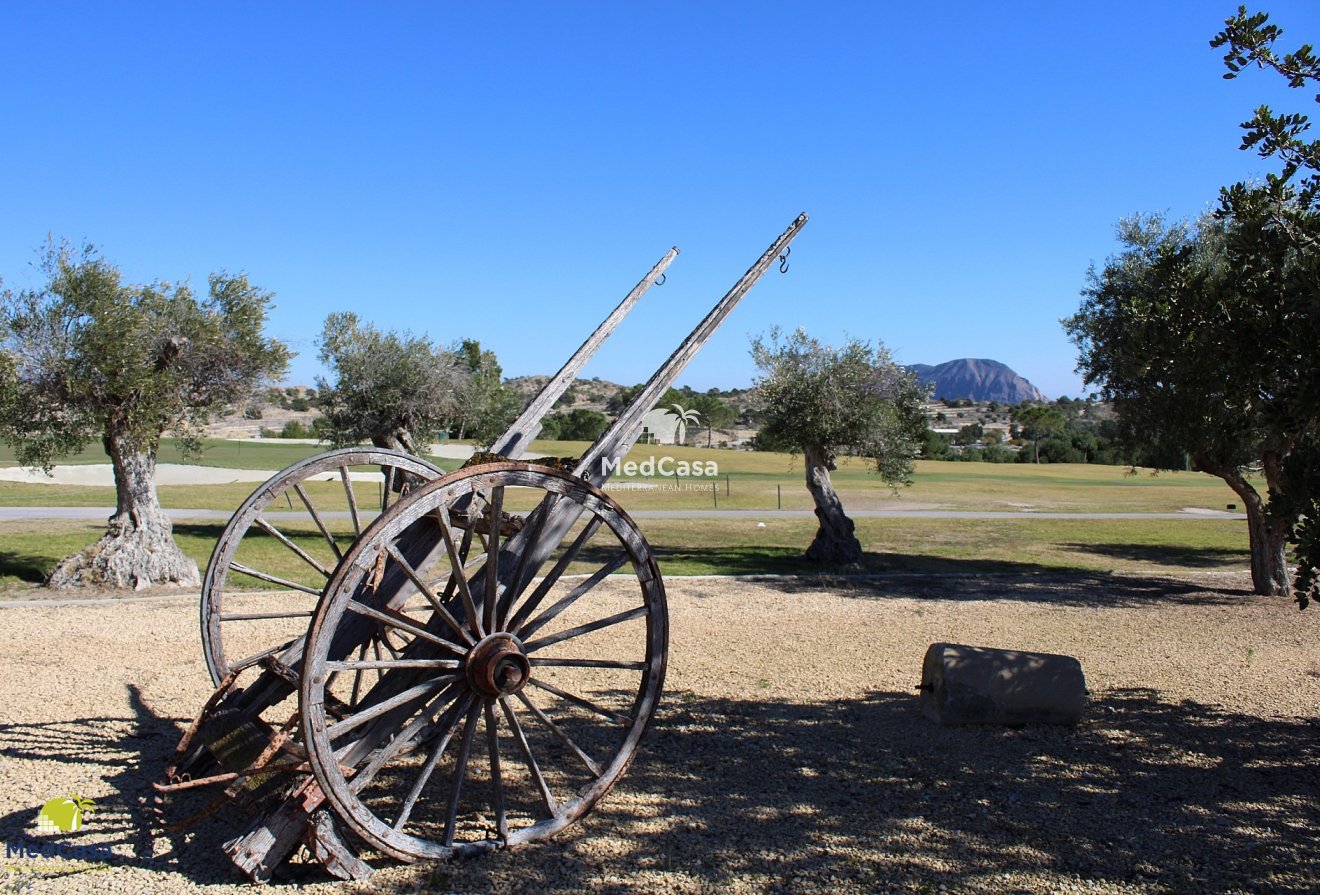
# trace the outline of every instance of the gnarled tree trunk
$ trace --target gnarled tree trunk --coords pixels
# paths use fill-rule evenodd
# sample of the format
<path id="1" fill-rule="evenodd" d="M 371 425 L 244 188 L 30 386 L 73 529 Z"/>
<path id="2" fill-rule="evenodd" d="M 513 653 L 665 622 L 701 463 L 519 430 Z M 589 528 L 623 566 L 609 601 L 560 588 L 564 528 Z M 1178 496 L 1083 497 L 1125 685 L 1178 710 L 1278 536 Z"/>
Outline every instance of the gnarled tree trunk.
<path id="1" fill-rule="evenodd" d="M 371 439 L 374 446 L 385 449 L 405 452 L 417 456 L 417 452 L 411 434 L 407 429 L 401 427 L 389 432 L 373 434 Z"/>
<path id="2" fill-rule="evenodd" d="M 1223 478 L 1243 502 L 1248 524 L 1251 572 L 1254 592 L 1263 595 L 1289 595 L 1290 583 L 1286 551 L 1287 524 L 1285 520 L 1269 517 L 1265 500 L 1236 468 L 1216 466 L 1202 462 L 1198 459 L 1198 466 L 1205 471 Z M 1282 460 L 1272 456 L 1265 458 L 1266 482 L 1274 486 Z"/>
<path id="3" fill-rule="evenodd" d="M 177 547 L 172 536 L 172 523 L 159 504 L 154 485 L 156 451 L 141 451 L 125 436 L 107 435 L 102 441 L 113 465 L 118 508 L 110 519 L 107 533 L 95 544 L 59 563 L 48 580 L 48 586 L 55 588 L 96 587 L 141 589 L 157 585 L 184 587 L 200 587 L 198 566 Z"/>
<path id="4" fill-rule="evenodd" d="M 818 445 L 804 448 L 807 488 L 812 495 L 819 524 L 818 532 L 805 555 L 810 561 L 826 564 L 849 564 L 859 562 L 862 557 L 862 548 L 854 533 L 854 523 L 846 514 L 830 479 L 829 470 L 836 468 L 833 456 Z"/>

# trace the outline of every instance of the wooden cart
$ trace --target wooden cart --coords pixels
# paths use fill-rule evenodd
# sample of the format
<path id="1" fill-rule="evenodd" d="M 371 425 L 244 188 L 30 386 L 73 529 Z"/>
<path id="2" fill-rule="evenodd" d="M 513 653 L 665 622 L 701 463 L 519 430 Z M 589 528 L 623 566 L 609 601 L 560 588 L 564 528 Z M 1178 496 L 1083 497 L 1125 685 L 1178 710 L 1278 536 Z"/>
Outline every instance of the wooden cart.
<path id="1" fill-rule="evenodd" d="M 222 790 L 203 814 L 232 803 L 247 807 L 255 818 L 224 850 L 251 879 L 263 880 L 301 845 L 333 875 L 360 879 L 371 872 L 362 856 L 374 853 L 410 862 L 545 839 L 584 816 L 626 772 L 660 700 L 667 659 L 667 615 L 664 584 L 643 532 L 601 487 L 643 430 L 643 419 L 737 303 L 787 249 L 808 218 L 801 214 L 722 298 L 587 452 L 573 461 L 520 460 L 546 415 L 586 362 L 679 252 L 672 249 L 643 277 L 485 455 L 450 475 L 420 458 L 384 449 L 353 448 L 320 454 L 282 471 L 256 490 L 229 521 L 209 564 L 201 597 L 201 642 L 216 691 L 181 739 L 161 793 L 213 786 Z M 294 557 L 307 576 L 267 572 L 272 552 Z M 255 581 L 275 587 L 254 594 Z"/>

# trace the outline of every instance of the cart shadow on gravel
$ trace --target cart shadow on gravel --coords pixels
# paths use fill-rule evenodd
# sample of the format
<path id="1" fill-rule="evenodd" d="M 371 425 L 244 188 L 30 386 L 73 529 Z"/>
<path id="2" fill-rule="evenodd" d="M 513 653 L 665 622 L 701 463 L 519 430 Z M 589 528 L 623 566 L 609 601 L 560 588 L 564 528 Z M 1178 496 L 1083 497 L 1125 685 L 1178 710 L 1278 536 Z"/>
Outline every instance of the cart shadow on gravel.
<path id="1" fill-rule="evenodd" d="M 1320 724 L 1315 719 L 1261 718 L 1189 702 L 1170 703 L 1148 690 L 1117 690 L 1097 699 L 1078 728 L 941 728 L 924 719 L 909 693 L 874 692 L 856 700 L 804 704 L 704 698 L 680 691 L 667 697 L 634 765 L 615 791 L 580 823 L 551 841 L 461 862 L 387 869 L 364 888 L 347 886 L 345 892 L 532 892 L 751 891 L 758 892 L 1023 891 L 1073 879 L 1103 880 L 1157 891 L 1302 890 L 1320 875 L 1320 856 L 1308 844 L 1307 831 L 1320 826 Z M 242 881 L 219 848 L 246 821 L 228 810 L 172 837 L 161 828 L 151 787 L 178 739 L 180 721 L 157 716 L 131 687 L 132 716 L 0 726 L 0 758 L 94 766 L 114 795 L 97 800 L 98 811 L 83 830 L 64 838 L 71 844 L 109 844 L 123 857 L 108 864 L 180 873 L 194 885 Z M 30 838 L 35 806 L 0 817 L 0 841 Z M 164 819 L 175 820 L 205 806 L 210 794 L 173 798 Z M 289 883 L 326 880 L 319 871 L 304 866 L 282 874 Z"/>
<path id="2" fill-rule="evenodd" d="M 1314 719 L 1264 719 L 1188 702 L 1170 704 L 1148 690 L 1119 690 L 1093 703 L 1085 721 L 1076 728 L 941 728 L 922 717 L 911 694 L 879 691 L 850 702 L 807 704 L 702 699 L 682 692 L 667 699 L 639 757 L 620 787 L 577 826 L 553 841 L 459 863 L 407 869 L 374 892 L 613 892 L 656 891 L 828 892 L 1039 891 L 1080 879 L 1120 883 L 1151 891 L 1302 891 L 1320 876 L 1320 857 L 1310 845 L 1307 832 L 1320 824 L 1320 726 Z"/>
<path id="3" fill-rule="evenodd" d="M 113 868 L 133 867 L 181 873 L 195 883 L 238 883 L 243 879 L 221 850 L 221 845 L 248 821 L 238 810 L 227 808 L 176 833 L 165 827 L 205 810 L 217 794 L 213 788 L 176 794 L 162 803 L 151 786 L 160 780 L 187 722 L 158 716 L 145 701 L 138 686 L 128 684 L 131 717 L 78 718 L 34 724 L 0 724 L 0 763 L 19 759 L 85 768 L 89 765 L 113 795 L 94 799 L 95 809 L 81 831 L 52 837 L 35 833 L 39 804 L 0 816 L 0 843 L 61 843 L 65 846 L 110 846 L 114 856 L 94 859 Z M 324 879 L 318 867 L 292 867 L 285 876 L 294 882 Z M 70 862 L 69 871 L 51 870 L 47 860 L 39 876 L 46 879 L 85 872 L 83 862 Z M 9 869 L 22 874 L 22 861 L 10 863 Z M 47 798 L 66 794 L 52 791 Z"/>

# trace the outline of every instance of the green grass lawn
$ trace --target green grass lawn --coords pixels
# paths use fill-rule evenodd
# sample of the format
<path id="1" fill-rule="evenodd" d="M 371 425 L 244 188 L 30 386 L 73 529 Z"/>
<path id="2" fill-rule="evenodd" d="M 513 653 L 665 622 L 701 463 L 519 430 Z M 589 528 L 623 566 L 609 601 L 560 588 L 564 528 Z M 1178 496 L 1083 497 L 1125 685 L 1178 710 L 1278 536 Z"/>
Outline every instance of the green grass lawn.
<path id="1" fill-rule="evenodd" d="M 1033 517 L 1030 511 L 1113 512 L 1176 512 L 1189 507 L 1222 509 L 1236 498 L 1220 480 L 1197 472 L 1131 473 L 1124 468 L 1086 465 L 1006 465 L 942 462 L 918 462 L 914 485 L 895 494 L 856 460 L 844 458 L 833 478 L 847 509 L 925 507 L 959 510 L 1025 510 L 1020 519 L 956 520 L 912 518 L 858 518 L 858 534 L 867 552 L 860 571 L 938 571 L 951 569 L 1184 571 L 1246 567 L 1247 527 L 1234 520 L 1056 520 Z M 718 478 L 613 478 L 611 485 L 635 481 L 657 487 L 649 490 L 614 489 L 613 495 L 627 510 L 722 508 L 765 511 L 754 519 L 643 519 L 641 523 L 667 574 L 736 574 L 813 572 L 800 556 L 815 532 L 814 519 L 777 517 L 774 509 L 810 509 L 811 502 L 802 480 L 800 456 L 688 448 L 638 446 L 626 458 L 641 463 L 652 455 L 720 465 Z M 0 524 L 0 589 L 11 591 L 38 583 L 58 560 L 93 542 L 103 530 L 97 523 L 28 521 Z M 210 441 L 201 461 L 214 466 L 276 470 L 320 451 L 317 445 Z M 0 506 L 114 506 L 114 488 L 0 483 Z M 248 482 L 222 485 L 161 487 L 163 506 L 233 512 L 257 486 Z M 176 526 L 176 536 L 184 550 L 204 568 L 223 522 L 186 521 Z M 267 569 L 301 581 L 306 569 L 279 544 L 270 544 Z M 580 455 L 586 443 L 536 442 L 533 451 L 559 456 Z M 313 500 L 339 493 L 338 483 L 308 483 Z M 355 488 L 364 507 L 378 500 L 378 486 L 363 482 Z M 105 462 L 104 456 L 90 450 L 77 458 L 82 462 Z M 168 444 L 161 461 L 180 460 L 176 445 Z M 316 531 L 290 534 L 314 542 Z M 460 461 L 440 460 L 442 468 L 453 469 Z"/>
<path id="2" fill-rule="evenodd" d="M 866 518 L 857 520 L 857 533 L 866 553 L 858 572 L 913 572 L 978 571 L 1025 572 L 1071 570 L 1102 571 L 1180 572 L 1246 569 L 1249 555 L 1245 524 L 1229 520 L 1126 520 L 1021 519 L 1001 520 Z M 755 527 L 758 520 L 648 519 L 639 522 L 667 574 L 806 574 L 820 571 L 801 557 L 815 533 L 814 519 L 778 519 L 768 515 L 765 529 Z"/>
<path id="3" fill-rule="evenodd" d="M 1109 512 L 1176 512 L 1189 507 L 1221 510 L 1238 499 L 1220 479 L 1198 472 L 1132 473 L 1124 467 L 1072 464 L 1000 464 L 918 461 L 914 485 L 892 492 L 856 458 L 842 458 L 832 477 L 847 509 L 864 509 L 891 506 L 929 506 L 954 510 Z M 719 507 L 733 509 L 811 509 L 811 499 L 804 485 L 801 458 L 786 454 L 639 445 L 625 458 L 640 464 L 653 455 L 693 464 L 715 462 L 720 473 L 715 477 L 670 478 L 614 475 L 611 486 L 633 483 L 654 487 L 651 491 L 616 488 L 613 495 L 628 509 L 687 509 Z M 323 450 L 315 445 L 209 440 L 198 463 L 218 467 L 278 470 Z M 113 506 L 112 489 L 0 482 L 0 506 Z M 234 510 L 256 486 L 241 484 L 160 488 L 160 498 L 165 507 Z M 531 450 L 558 456 L 580 456 L 587 443 L 537 441 Z M 181 462 L 177 444 L 168 439 L 161 449 L 160 462 Z M 101 451 L 88 449 L 75 462 L 109 462 Z M 460 465 L 458 460 L 430 458 L 448 471 Z M 0 465 L 13 463 L 12 454 L 0 449 Z"/>
<path id="4" fill-rule="evenodd" d="M 860 572 L 953 572 L 1128 571 L 1162 573 L 1245 569 L 1248 562 L 1246 525 L 1233 520 L 1071 520 L 1067 519 L 959 520 L 870 518 L 858 520 L 857 533 L 866 551 Z M 667 575 L 712 574 L 803 574 L 821 571 L 801 558 L 814 533 L 814 520 L 767 517 L 765 528 L 757 528 L 755 519 L 647 519 L 639 522 Z M 0 523 L 0 592 L 15 597 L 39 584 L 59 560 L 93 542 L 104 529 L 93 522 L 29 521 Z M 270 540 L 249 563 L 280 576 L 319 586 L 319 579 L 292 553 Z M 175 536 L 183 550 L 204 568 L 224 523 L 184 521 L 176 526 Z M 319 534 L 310 530 L 284 532 L 306 546 L 317 545 Z M 594 571 L 589 551 L 573 571 Z"/>

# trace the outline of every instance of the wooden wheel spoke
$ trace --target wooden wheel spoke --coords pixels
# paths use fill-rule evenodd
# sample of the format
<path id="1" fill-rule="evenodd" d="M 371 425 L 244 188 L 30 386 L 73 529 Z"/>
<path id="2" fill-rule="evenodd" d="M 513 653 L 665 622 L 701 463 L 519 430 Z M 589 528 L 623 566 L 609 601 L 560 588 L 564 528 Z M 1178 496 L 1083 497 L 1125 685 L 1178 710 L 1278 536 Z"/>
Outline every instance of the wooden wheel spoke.
<path id="1" fill-rule="evenodd" d="M 485 591 L 482 605 L 485 630 L 492 633 L 495 629 L 499 575 L 500 531 L 503 500 L 505 490 L 501 485 L 492 489 L 491 499 L 488 504 L 490 516 L 490 529 L 488 537 L 487 560 L 485 567 Z"/>
<path id="2" fill-rule="evenodd" d="M 456 547 L 446 511 L 443 507 L 436 514 L 451 566 L 451 584 L 456 585 L 473 634 L 478 640 L 484 636 L 480 616 L 476 608 L 467 578 L 464 573 L 464 559 L 467 551 L 461 551 Z M 464 533 L 463 546 L 470 546 L 471 528 Z"/>
<path id="3" fill-rule="evenodd" d="M 253 568 L 238 562 L 231 562 L 230 569 L 237 572 L 290 589 L 299 591 L 310 595 L 320 597 L 321 591 L 303 584 Z"/>
<path id="4" fill-rule="evenodd" d="M 533 513 L 534 518 L 531 529 L 522 541 L 523 547 L 516 568 L 501 597 L 497 617 L 497 630 L 506 630 L 509 614 L 513 603 L 529 582 L 523 579 L 535 572 L 529 572 L 528 567 L 532 554 L 532 546 L 537 543 L 546 521 L 562 497 L 559 493 L 550 493 Z"/>
<path id="5" fill-rule="evenodd" d="M 521 691 L 516 694 L 519 699 L 546 728 L 567 747 L 572 751 L 594 776 L 599 777 L 603 774 L 599 765 L 578 746 L 568 735 Z"/>
<path id="6" fill-rule="evenodd" d="M 394 545 L 390 544 L 386 548 L 391 556 L 431 605 L 435 613 L 462 639 L 470 645 L 476 644 L 474 638 L 445 607 L 440 599 Z M 456 569 L 455 574 L 462 575 L 461 569 Z"/>
<path id="7" fill-rule="evenodd" d="M 629 670 L 643 670 L 647 667 L 645 662 L 640 661 L 585 659 L 558 658 L 545 657 L 533 657 L 528 660 L 533 667 L 546 666 L 578 667 Z"/>
<path id="8" fill-rule="evenodd" d="M 548 683 L 532 677 L 527 680 L 529 684 L 550 693 L 618 724 L 625 725 L 631 723 L 632 718 L 601 706 L 594 702 Z"/>
<path id="9" fill-rule="evenodd" d="M 609 560 L 606 564 L 577 586 L 567 595 L 516 632 L 520 638 L 526 639 L 542 628 L 575 602 L 609 576 L 629 562 L 629 556 L 626 551 L 622 551 Z"/>
<path id="10" fill-rule="evenodd" d="M 254 665 L 265 658 L 282 652 L 294 644 L 299 638 L 294 638 L 280 644 L 245 657 L 231 664 L 231 671 L 238 671 Z"/>
<path id="11" fill-rule="evenodd" d="M 339 671 L 406 668 L 453 669 L 461 668 L 462 660 L 440 659 L 391 659 L 365 659 L 333 661 L 326 661 L 325 668 L 329 671 Z"/>
<path id="12" fill-rule="evenodd" d="M 303 618 L 309 618 L 315 613 L 311 610 L 298 610 L 300 611 L 279 612 L 235 613 L 221 613 L 219 617 L 222 622 Z"/>
<path id="13" fill-rule="evenodd" d="M 558 805 L 530 748 L 530 744 L 511 704 L 506 696 L 500 696 L 499 701 L 502 711 L 518 745 L 525 765 L 536 784 L 544 807 L 551 817 L 558 815 Z"/>
<path id="14" fill-rule="evenodd" d="M 362 532 L 361 520 L 348 466 L 344 465 L 339 468 L 341 481 L 344 488 L 355 535 L 355 538 L 360 537 Z"/>
<path id="15" fill-rule="evenodd" d="M 342 553 L 337 543 L 304 488 L 302 482 L 297 482 L 293 487 L 307 511 L 338 560 L 342 560 Z"/>
<path id="16" fill-rule="evenodd" d="M 647 612 L 647 607 L 643 605 L 593 622 L 583 624 L 536 640 L 525 644 L 524 651 L 529 654 L 548 646 L 644 616 Z"/>
<path id="17" fill-rule="evenodd" d="M 399 649 L 394 646 L 390 639 L 390 631 L 382 626 L 377 636 L 381 647 L 395 659 L 400 659 L 400 654 Z"/>
<path id="18" fill-rule="evenodd" d="M 475 722 L 481 708 L 480 703 L 474 700 L 465 720 L 461 747 L 456 764 L 454 780 L 450 794 L 450 800 L 444 833 L 443 844 L 447 847 L 452 847 L 457 824 L 457 818 L 463 782 L 466 775 L 466 770 L 476 726 Z"/>
<path id="19" fill-rule="evenodd" d="M 362 676 L 361 669 L 355 673 L 349 704 L 354 708 L 358 705 L 361 688 Z M 364 662 L 367 648 L 367 644 L 363 643 L 358 652 L 358 659 L 359 663 Z M 327 671 L 336 672 L 341 669 L 332 666 L 338 665 L 347 668 L 346 663 L 335 663 L 327 662 Z"/>
<path id="20" fill-rule="evenodd" d="M 255 525 L 274 538 L 326 578 L 331 577 L 332 571 L 326 567 L 280 531 L 263 517 L 258 516 L 254 521 Z"/>
<path id="21" fill-rule="evenodd" d="M 391 495 L 397 473 L 397 468 L 392 466 L 386 466 L 384 469 L 384 483 L 382 493 L 380 510 L 382 514 L 388 509 Z"/>
<path id="22" fill-rule="evenodd" d="M 459 679 L 458 675 L 447 675 L 430 679 L 370 706 L 326 727 L 326 736 L 332 740 L 391 710 L 418 700 L 435 691 Z"/>
<path id="23" fill-rule="evenodd" d="M 414 636 L 441 646 L 453 653 L 462 655 L 467 651 L 464 647 L 442 638 L 436 635 L 405 617 L 376 609 L 358 601 L 354 600 L 348 603 L 346 609 L 374 619 L 398 630 L 413 634 Z"/>
<path id="24" fill-rule="evenodd" d="M 444 731 L 446 735 L 453 730 L 460 715 L 466 710 L 467 700 L 454 701 L 466 691 L 460 684 L 454 683 L 440 693 L 432 703 L 407 725 L 401 733 L 375 752 L 366 765 L 355 774 L 349 783 L 350 790 L 355 793 L 360 792 L 383 766 L 392 759 L 410 750 L 414 742 L 420 739 L 441 712 L 446 710 L 448 716 L 433 730 L 428 732 L 433 736 L 436 732 Z"/>
<path id="25" fill-rule="evenodd" d="M 474 528 L 470 523 L 464 530 L 459 549 L 459 555 L 464 565 L 468 564 L 468 559 L 474 537 Z M 470 502 L 470 494 L 465 500 L 461 500 L 455 503 L 452 512 L 459 512 L 471 518 L 468 508 Z M 448 521 L 448 515 L 445 520 Z"/>
<path id="26" fill-rule="evenodd" d="M 491 782 L 493 792 L 492 805 L 496 815 L 496 829 L 501 843 L 507 843 L 509 833 L 504 796 L 504 785 L 501 770 L 498 742 L 498 734 L 493 706 L 493 701 L 485 701 L 484 713 Z"/>
<path id="27" fill-rule="evenodd" d="M 394 830 L 401 830 L 409 818 L 416 803 L 452 738 L 455 726 L 451 724 L 428 756 L 401 808 L 400 813 L 393 825 Z M 461 703 L 454 717 L 464 712 L 468 704 L 473 701 L 473 697 L 467 695 Z M 469 744 L 465 730 L 465 746 Z"/>
<path id="28" fill-rule="evenodd" d="M 602 523 L 601 517 L 593 517 L 578 536 L 570 545 L 527 600 L 518 610 L 505 628 L 507 630 L 515 630 L 536 610 L 580 550 L 594 535 Z"/>

